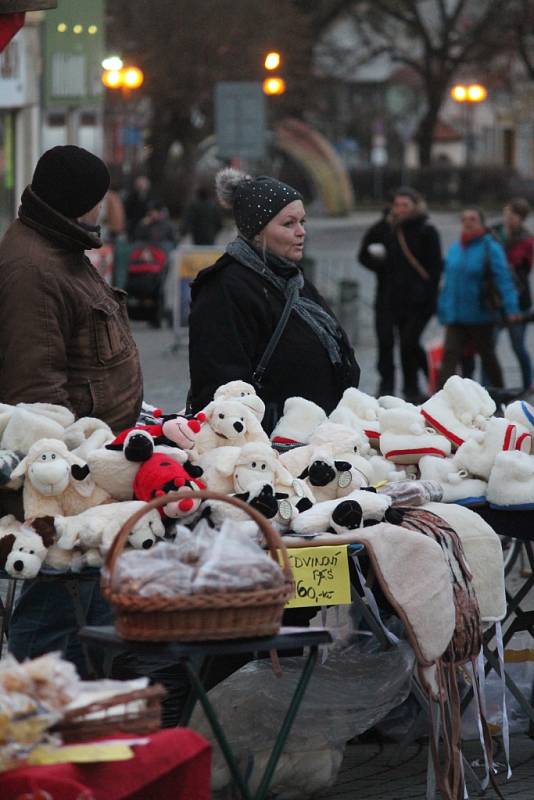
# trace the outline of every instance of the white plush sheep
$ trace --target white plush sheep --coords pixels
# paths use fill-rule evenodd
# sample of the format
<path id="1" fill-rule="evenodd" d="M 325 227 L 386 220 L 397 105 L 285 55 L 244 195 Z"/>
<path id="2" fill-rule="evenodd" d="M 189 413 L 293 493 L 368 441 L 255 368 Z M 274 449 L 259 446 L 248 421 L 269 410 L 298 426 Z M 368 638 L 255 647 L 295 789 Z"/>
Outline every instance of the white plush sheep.
<path id="1" fill-rule="evenodd" d="M 24 477 L 23 498 L 25 518 L 62 515 L 69 516 L 108 501 L 110 497 L 107 491 L 95 485 L 89 476 L 89 469 L 86 463 L 70 452 L 62 441 L 51 439 L 43 439 L 31 446 L 27 455 L 16 468 L 12 474 L 12 478 Z"/>

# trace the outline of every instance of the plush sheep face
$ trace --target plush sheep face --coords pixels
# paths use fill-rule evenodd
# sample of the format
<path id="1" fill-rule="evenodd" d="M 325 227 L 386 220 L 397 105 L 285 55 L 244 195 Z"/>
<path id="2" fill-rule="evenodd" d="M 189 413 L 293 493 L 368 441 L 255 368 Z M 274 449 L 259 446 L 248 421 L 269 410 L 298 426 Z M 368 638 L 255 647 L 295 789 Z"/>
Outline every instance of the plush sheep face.
<path id="1" fill-rule="evenodd" d="M 47 553 L 47 549 L 44 545 L 42 538 L 34 531 L 30 528 L 23 526 L 17 534 L 11 551 L 6 560 L 5 570 L 11 577 L 29 579 L 36 577 L 40 570 Z"/>
<path id="2" fill-rule="evenodd" d="M 274 484 L 275 480 L 275 474 L 268 460 L 252 458 L 248 463 L 237 465 L 234 472 L 234 486 L 237 492 L 248 492 L 252 484 L 256 484 L 260 481 L 264 484 Z"/>
<path id="3" fill-rule="evenodd" d="M 66 460 L 62 458 L 59 454 L 52 451 L 48 451 L 42 453 L 36 460 L 31 463 L 28 469 L 28 477 L 35 489 L 45 496 L 54 496 L 62 494 L 69 484 L 71 473 L 70 466 Z"/>
<path id="4" fill-rule="evenodd" d="M 136 549 L 150 549 L 156 542 L 158 538 L 163 538 L 165 533 L 164 527 L 161 521 L 161 518 L 158 512 L 154 510 L 137 521 L 128 537 L 128 542 L 130 546 Z"/>

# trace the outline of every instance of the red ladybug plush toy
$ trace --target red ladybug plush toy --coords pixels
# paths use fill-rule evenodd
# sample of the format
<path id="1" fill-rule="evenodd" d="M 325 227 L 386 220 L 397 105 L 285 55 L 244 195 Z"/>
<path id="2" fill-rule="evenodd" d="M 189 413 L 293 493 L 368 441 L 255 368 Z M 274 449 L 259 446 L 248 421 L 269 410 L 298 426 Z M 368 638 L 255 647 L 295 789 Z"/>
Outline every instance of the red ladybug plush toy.
<path id="1" fill-rule="evenodd" d="M 207 488 L 202 481 L 192 478 L 183 466 L 165 454 L 155 453 L 141 465 L 135 477 L 133 486 L 135 499 L 147 502 L 170 492 L 179 490 L 191 492 Z M 198 509 L 201 500 L 185 497 L 167 504 L 159 509 L 161 516 L 174 519 L 191 515 Z"/>

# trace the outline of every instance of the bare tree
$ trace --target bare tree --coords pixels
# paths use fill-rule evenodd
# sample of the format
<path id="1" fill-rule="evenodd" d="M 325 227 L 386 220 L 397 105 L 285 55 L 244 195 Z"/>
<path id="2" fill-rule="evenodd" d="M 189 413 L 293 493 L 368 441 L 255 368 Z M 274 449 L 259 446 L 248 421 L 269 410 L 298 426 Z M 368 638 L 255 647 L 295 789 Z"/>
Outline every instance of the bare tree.
<path id="1" fill-rule="evenodd" d="M 132 56 L 145 72 L 144 92 L 151 100 L 150 149 L 149 167 L 152 179 L 157 184 L 163 180 L 169 149 L 174 141 L 180 142 L 183 151 L 182 162 L 187 170 L 192 168 L 198 143 L 213 131 L 213 91 L 216 82 L 222 80 L 259 80 L 262 76 L 264 54 L 271 49 L 279 50 L 283 57 L 283 70 L 287 85 L 286 94 L 274 100 L 280 111 L 295 113 L 302 108 L 312 49 L 309 19 L 291 0 L 207 0 L 154 0 L 150 3 L 127 0 L 114 0 L 109 5 L 109 42 L 119 51 Z"/>
<path id="2" fill-rule="evenodd" d="M 430 162 L 434 131 L 440 111 L 450 86 L 464 67 L 475 64 L 482 64 L 492 58 L 505 44 L 501 38 L 504 20 L 512 0 L 371 0 L 349 0 L 342 5 L 336 4 L 336 13 L 344 12 L 353 18 L 360 38 L 358 63 L 386 54 L 394 64 L 403 65 L 411 69 L 418 78 L 425 104 L 416 135 L 420 163 L 425 166 Z"/>

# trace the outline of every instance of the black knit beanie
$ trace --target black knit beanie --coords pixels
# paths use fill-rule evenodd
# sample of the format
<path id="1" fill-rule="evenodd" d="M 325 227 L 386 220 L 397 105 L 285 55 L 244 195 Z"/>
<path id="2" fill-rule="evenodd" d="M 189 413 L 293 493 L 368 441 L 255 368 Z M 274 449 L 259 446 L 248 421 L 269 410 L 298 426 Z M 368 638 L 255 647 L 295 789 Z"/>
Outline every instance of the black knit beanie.
<path id="1" fill-rule="evenodd" d="M 231 168 L 227 168 L 220 171 L 216 177 L 217 196 L 221 205 L 232 210 L 238 230 L 248 239 L 252 239 L 259 232 L 287 205 L 296 200 L 303 200 L 302 195 L 292 187 L 274 178 L 266 176 L 261 176 L 254 178 L 238 170 Z"/>
<path id="2" fill-rule="evenodd" d="M 94 208 L 105 195 L 109 187 L 110 177 L 107 167 L 99 157 L 80 147 L 72 145 L 57 146 L 45 152 L 38 161 L 32 179 L 31 188 L 40 199 L 65 216 L 72 219 L 78 218 Z"/>

